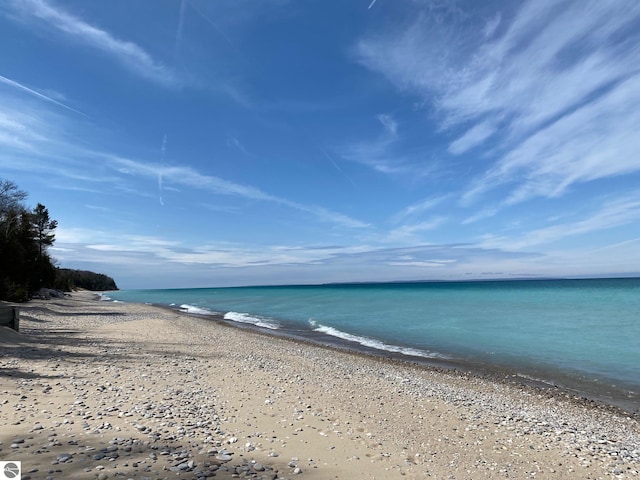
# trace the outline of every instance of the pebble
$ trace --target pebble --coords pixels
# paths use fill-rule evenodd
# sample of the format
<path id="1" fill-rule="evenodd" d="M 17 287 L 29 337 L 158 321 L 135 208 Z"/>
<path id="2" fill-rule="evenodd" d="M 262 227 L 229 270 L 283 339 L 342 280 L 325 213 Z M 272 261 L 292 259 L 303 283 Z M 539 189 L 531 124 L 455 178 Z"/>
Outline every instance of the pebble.
<path id="1" fill-rule="evenodd" d="M 22 379 L 17 382 L 15 399 L 0 391 L 0 404 L 12 403 L 14 419 L 25 426 L 19 433 L 47 431 L 46 435 L 34 433 L 27 444 L 21 436 L 10 443 L 11 448 L 57 460 L 60 468 L 84 467 L 89 479 L 126 478 L 127 466 L 134 477 L 148 480 L 178 476 L 202 480 L 218 472 L 218 478 L 280 479 L 267 458 L 277 458 L 279 454 L 271 450 L 279 440 L 270 434 L 240 435 L 229 420 L 238 410 L 228 404 L 222 409 L 215 394 L 202 379 L 207 361 L 193 355 L 139 351 L 115 342 L 107 346 L 97 341 L 92 347 L 101 361 L 89 364 L 86 372 L 63 358 L 34 359 L 56 373 L 46 378 L 47 387 L 41 379 Z M 514 451 L 504 438 L 489 439 L 490 430 L 507 434 L 515 440 L 526 438 L 526 449 L 535 452 L 564 448 L 566 458 L 576 458 L 575 465 L 593 470 L 604 463 L 609 474 L 626 478 L 637 477 L 640 463 L 640 443 L 633 427 L 620 428 L 633 423 L 612 415 L 596 415 L 591 410 L 558 408 L 556 402 L 518 402 L 502 395 L 499 383 L 478 391 L 466 386 L 426 381 L 409 370 L 392 365 L 340 362 L 330 356 L 318 356 L 318 362 L 330 371 L 355 379 L 379 379 L 411 398 L 418 398 L 425 407 L 436 398 L 453 411 L 467 415 L 465 432 L 449 432 L 438 439 L 443 442 L 457 441 L 456 434 L 468 435 L 468 449 L 495 448 L 510 456 Z M 319 408 L 324 403 L 301 397 L 296 405 L 287 406 L 287 421 L 296 427 L 301 439 L 308 431 L 332 438 L 355 430 L 357 425 L 333 417 Z M 284 367 L 275 360 L 246 354 L 250 350 L 238 352 L 229 362 L 251 368 L 259 362 L 263 370 L 275 373 L 270 393 L 255 398 L 259 404 L 266 395 L 264 411 L 276 412 L 281 404 L 280 387 L 313 381 L 303 375 L 287 378 L 280 372 Z M 394 414 L 387 401 L 376 393 L 371 400 L 379 409 L 359 435 L 374 454 L 366 459 L 378 461 L 397 460 L 383 448 L 396 439 L 379 437 Z M 122 315 L 78 315 L 71 318 L 66 328 L 87 329 L 137 318 L 135 314 L 127 313 Z M 56 393 L 72 394 L 75 398 L 59 412 L 47 404 L 30 406 L 32 392 L 49 401 Z M 427 462 L 438 448 L 423 445 L 421 457 L 411 451 L 396 461 L 409 470 L 418 462 Z M 149 358 L 147 365 L 134 363 L 138 371 L 125 374 L 120 363 L 109 361 L 120 354 Z M 156 381 L 160 364 L 180 375 L 180 381 L 162 391 Z M 322 466 L 319 453 L 316 461 L 300 462 L 296 457 L 286 464 L 296 476 Z M 419 430 L 429 427 L 429 415 L 440 415 L 446 412 L 427 411 L 424 417 L 416 415 L 416 424 L 406 428 Z M 561 465 L 543 470 L 559 477 L 569 471 Z M 29 329 L 29 317 L 40 319 L 38 310 L 32 310 L 25 317 L 24 325 Z M 511 468 L 504 468 L 501 477 L 520 478 Z M 58 480 L 65 476 L 53 469 L 47 475 Z M 239 458 L 250 452 L 262 461 Z M 408 432 L 400 441 L 409 444 L 413 440 Z M 43 422 L 30 421 L 35 411 Z M 13 359 L 0 359 L 1 368 Z M 70 452 L 55 454 L 56 447 Z M 458 478 L 475 478 L 470 472 Z M 285 378 L 285 383 L 275 383 L 277 378 Z M 235 378 L 230 370 L 227 380 Z M 331 448 L 341 448 L 337 441 Z M 64 315 L 55 319 L 64 322 Z M 77 347 L 63 346 L 71 351 Z"/>
<path id="2" fill-rule="evenodd" d="M 61 463 L 67 462 L 72 460 L 73 459 L 73 455 L 68 453 L 57 454 L 57 461 Z"/>

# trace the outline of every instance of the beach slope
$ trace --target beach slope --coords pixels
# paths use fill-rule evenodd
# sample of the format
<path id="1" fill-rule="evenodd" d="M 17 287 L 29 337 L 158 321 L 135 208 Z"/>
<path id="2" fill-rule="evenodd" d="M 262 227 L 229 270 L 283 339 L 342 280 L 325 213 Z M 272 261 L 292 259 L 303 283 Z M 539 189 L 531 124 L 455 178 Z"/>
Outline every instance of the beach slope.
<path id="1" fill-rule="evenodd" d="M 20 334 L 3 327 L 0 333 L 0 461 L 21 461 L 23 479 L 111 478 L 136 479 L 191 478 L 324 479 L 447 479 L 560 478 L 569 479 L 636 478 L 640 476 L 640 428 L 637 418 L 567 397 L 512 384 L 329 349 L 254 332 L 152 306 L 98 301 L 93 293 L 77 292 L 70 298 L 31 302 L 22 308 Z"/>

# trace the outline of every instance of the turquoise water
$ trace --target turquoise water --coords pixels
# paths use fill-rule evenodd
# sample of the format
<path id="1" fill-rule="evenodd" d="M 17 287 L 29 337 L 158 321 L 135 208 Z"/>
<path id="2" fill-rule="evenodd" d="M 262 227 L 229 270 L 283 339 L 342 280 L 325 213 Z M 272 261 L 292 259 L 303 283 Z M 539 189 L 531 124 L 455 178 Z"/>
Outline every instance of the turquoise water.
<path id="1" fill-rule="evenodd" d="M 590 279 L 586 280 L 560 280 L 362 284 L 121 291 L 107 293 L 114 300 L 160 304 L 195 313 L 216 313 L 224 316 L 226 320 L 270 331 L 373 351 L 381 355 L 399 355 L 414 360 L 483 366 L 554 384 L 564 383 L 587 391 L 597 389 L 600 394 L 636 398 L 640 387 L 640 279 Z"/>

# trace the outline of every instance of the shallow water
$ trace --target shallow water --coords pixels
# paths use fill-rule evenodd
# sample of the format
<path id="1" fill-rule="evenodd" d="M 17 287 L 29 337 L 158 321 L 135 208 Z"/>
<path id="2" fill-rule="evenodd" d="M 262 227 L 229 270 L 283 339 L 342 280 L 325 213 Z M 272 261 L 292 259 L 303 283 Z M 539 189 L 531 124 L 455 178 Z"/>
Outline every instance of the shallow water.
<path id="1" fill-rule="evenodd" d="M 628 279 L 611 279 L 361 284 L 122 291 L 107 293 L 114 300 L 160 304 L 195 313 L 219 313 L 231 322 L 240 323 L 273 332 L 318 339 L 324 343 L 352 344 L 355 349 L 373 349 L 382 355 L 399 354 L 411 359 L 447 361 L 492 367 L 549 383 L 584 386 L 586 391 L 597 389 L 599 394 L 636 398 L 640 383 L 640 278 Z"/>

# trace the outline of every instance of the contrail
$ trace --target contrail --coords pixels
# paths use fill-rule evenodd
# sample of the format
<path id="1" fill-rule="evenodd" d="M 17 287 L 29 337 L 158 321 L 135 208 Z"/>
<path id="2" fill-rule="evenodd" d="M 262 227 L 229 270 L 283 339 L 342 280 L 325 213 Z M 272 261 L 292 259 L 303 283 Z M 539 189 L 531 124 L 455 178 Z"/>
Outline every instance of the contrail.
<path id="1" fill-rule="evenodd" d="M 358 186 L 339 166 L 327 152 L 321 147 L 319 147 L 319 148 L 323 154 L 340 173 L 355 187 L 358 188 Z"/>
<path id="2" fill-rule="evenodd" d="M 89 119 L 89 116 L 84 113 L 62 103 L 50 97 L 29 88 L 21 84 L 10 79 L 0 75 L 0 82 L 13 87 L 20 89 L 29 93 L 39 98 L 55 104 L 73 112 L 81 115 Z"/>
<path id="3" fill-rule="evenodd" d="M 174 50 L 174 62 L 176 61 L 178 56 L 182 39 L 184 20 L 185 12 L 186 8 L 187 0 L 181 0 L 181 4 L 180 8 L 179 19 L 176 35 Z"/>
<path id="4" fill-rule="evenodd" d="M 162 195 L 163 179 L 163 173 L 165 161 L 165 157 L 167 140 L 167 134 L 165 133 L 163 137 L 161 148 L 161 163 L 160 168 L 158 174 L 158 181 L 159 201 L 162 206 L 164 206 Z"/>
<path id="5" fill-rule="evenodd" d="M 189 4 L 193 10 L 202 18 L 213 27 L 220 36 L 223 37 L 226 42 L 232 47 L 237 50 L 236 46 L 233 43 L 229 38 L 219 27 L 213 20 L 206 15 L 193 3 Z"/>
<path id="6" fill-rule="evenodd" d="M 372 0 L 372 1 L 368 7 L 368 9 L 371 9 L 373 7 L 377 0 Z"/>

